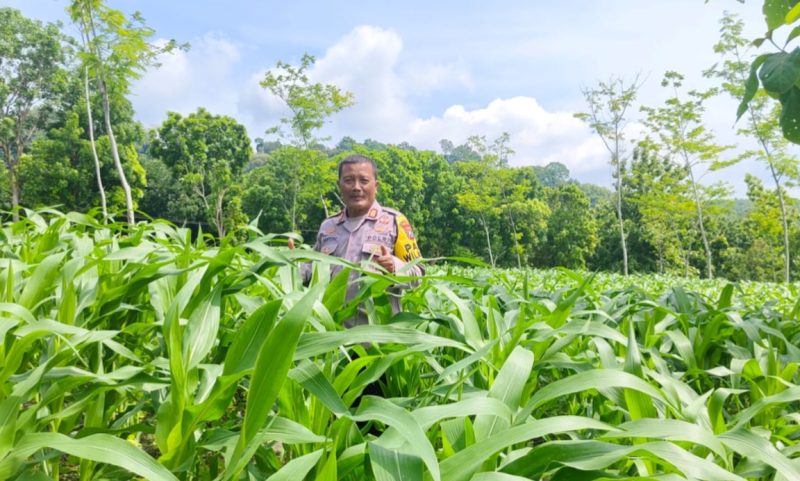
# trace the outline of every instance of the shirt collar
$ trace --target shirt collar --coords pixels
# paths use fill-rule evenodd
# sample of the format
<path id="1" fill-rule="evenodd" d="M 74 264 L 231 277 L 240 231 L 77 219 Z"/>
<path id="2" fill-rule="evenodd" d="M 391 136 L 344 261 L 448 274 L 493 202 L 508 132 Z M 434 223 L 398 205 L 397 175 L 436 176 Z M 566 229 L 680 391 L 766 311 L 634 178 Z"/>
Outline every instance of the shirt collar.
<path id="1" fill-rule="evenodd" d="M 383 210 L 379 203 L 375 200 L 365 216 L 364 215 L 364 220 L 375 220 L 382 214 Z M 336 222 L 338 225 L 344 222 L 346 218 L 346 207 L 339 215 Z"/>

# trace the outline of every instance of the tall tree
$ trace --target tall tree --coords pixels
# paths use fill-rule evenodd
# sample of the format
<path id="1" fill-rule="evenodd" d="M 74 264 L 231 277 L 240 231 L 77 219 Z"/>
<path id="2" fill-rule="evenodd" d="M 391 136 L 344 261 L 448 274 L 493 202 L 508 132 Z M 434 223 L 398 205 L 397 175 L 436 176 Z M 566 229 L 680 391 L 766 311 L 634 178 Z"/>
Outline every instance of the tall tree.
<path id="1" fill-rule="evenodd" d="M 681 90 L 684 78 L 681 74 L 668 70 L 661 83 L 663 87 L 672 89 L 673 96 L 667 99 L 664 106 L 656 108 L 641 107 L 646 116 L 645 123 L 663 148 L 666 154 L 680 160 L 689 176 L 691 193 L 695 206 L 697 227 L 700 233 L 705 254 L 707 278 L 713 278 L 713 264 L 712 253 L 706 226 L 704 207 L 704 197 L 701 193 L 702 187 L 695 172 L 699 165 L 707 163 L 711 171 L 730 165 L 731 161 L 723 161 L 719 159 L 720 154 L 731 147 L 715 143 L 713 133 L 703 125 L 704 102 L 715 94 L 715 90 L 703 91 L 692 90 L 684 95 Z M 682 96 L 689 96 L 685 101 Z"/>
<path id="2" fill-rule="evenodd" d="M 81 55 L 86 67 L 93 73 L 102 99 L 104 123 L 111 147 L 111 153 L 125 198 L 127 222 L 132 225 L 135 221 L 134 214 L 135 206 L 130 185 L 123 166 L 116 137 L 112 125 L 111 99 L 113 89 L 125 96 L 129 91 L 131 80 L 139 77 L 149 66 L 154 65 L 158 56 L 177 47 L 173 40 L 160 47 L 147 42 L 154 35 L 154 31 L 145 25 L 142 16 L 136 11 L 129 19 L 120 11 L 108 7 L 103 0 L 73 0 L 69 8 L 70 17 L 78 26 L 83 36 L 85 49 Z"/>
<path id="3" fill-rule="evenodd" d="M 786 180 L 797 180 L 799 163 L 797 158 L 789 154 L 787 147 L 789 142 L 780 134 L 779 123 L 780 111 L 763 89 L 759 89 L 746 105 L 744 125 L 737 130 L 737 134 L 755 139 L 760 149 L 743 154 L 754 158 L 766 164 L 776 189 L 782 226 L 783 258 L 783 278 L 785 282 L 790 282 L 791 272 L 788 210 L 784 184 Z M 745 84 L 749 70 L 749 45 L 752 43 L 743 37 L 743 22 L 734 15 L 727 14 L 721 19 L 720 40 L 714 47 L 714 51 L 720 55 L 722 61 L 704 72 L 705 77 L 722 79 L 721 91 L 736 99 L 741 98 L 745 92 Z"/>
<path id="4" fill-rule="evenodd" d="M 42 104 L 55 96 L 64 73 L 65 51 L 63 45 L 63 38 L 58 25 L 41 23 L 24 17 L 19 11 L 9 8 L 0 8 L 0 148 L 9 179 L 9 186 L 14 219 L 18 219 L 17 207 L 20 201 L 21 192 L 18 171 L 20 161 L 33 136 L 41 126 Z"/>
<path id="5" fill-rule="evenodd" d="M 179 183 L 186 202 L 179 202 L 176 208 L 181 210 L 177 213 L 187 220 L 205 220 L 212 224 L 220 237 L 224 237 L 241 219 L 240 201 L 237 191 L 240 187 L 242 170 L 252 155 L 250 140 L 243 126 L 230 117 L 213 115 L 201 107 L 197 112 L 184 117 L 171 111 L 150 145 L 150 154 L 161 159 L 171 170 Z"/>
<path id="6" fill-rule="evenodd" d="M 624 152 L 625 131 L 628 121 L 627 114 L 636 97 L 640 84 L 637 76 L 630 84 L 626 84 L 622 78 L 613 78 L 606 82 L 600 82 L 597 88 L 593 89 L 584 88 L 582 92 L 588 107 L 590 111 L 575 114 L 576 117 L 588 123 L 591 128 L 599 135 L 610 156 L 610 162 L 615 180 L 616 200 L 616 208 L 623 259 L 623 274 L 628 276 L 628 254 L 624 222 L 622 210 L 623 198 L 623 173 L 625 166 Z"/>
<path id="7" fill-rule="evenodd" d="M 281 119 L 280 124 L 267 130 L 268 134 L 288 135 L 296 149 L 292 150 L 297 156 L 292 160 L 296 167 L 287 181 L 292 198 L 291 207 L 291 229 L 296 230 L 299 211 L 299 198 L 308 187 L 324 184 L 318 179 L 314 179 L 315 173 L 323 171 L 318 165 L 322 157 L 311 152 L 321 139 L 316 138 L 316 132 L 323 127 L 330 116 L 354 104 L 353 94 L 342 90 L 335 85 L 312 82 L 308 75 L 308 69 L 314 65 L 315 58 L 308 54 L 304 54 L 298 67 L 281 61 L 277 62 L 275 68 L 266 73 L 261 85 L 283 101 L 292 114 Z M 322 192 L 314 192 L 327 214 L 327 206 Z M 288 133 L 284 131 L 284 127 L 290 128 Z"/>

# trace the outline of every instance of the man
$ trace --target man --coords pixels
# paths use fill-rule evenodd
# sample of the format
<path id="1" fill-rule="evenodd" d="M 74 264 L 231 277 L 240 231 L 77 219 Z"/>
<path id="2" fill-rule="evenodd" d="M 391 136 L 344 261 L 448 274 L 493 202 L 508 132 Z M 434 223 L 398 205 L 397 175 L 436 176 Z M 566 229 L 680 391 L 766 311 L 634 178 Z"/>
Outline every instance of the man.
<path id="1" fill-rule="evenodd" d="M 340 257 L 357 264 L 366 260 L 376 263 L 388 272 L 406 276 L 420 276 L 425 271 L 418 265 L 406 267 L 407 263 L 421 256 L 413 231 L 407 218 L 401 212 L 383 207 L 376 201 L 378 186 L 376 163 L 370 158 L 356 153 L 340 161 L 338 168 L 339 177 L 338 186 L 345 208 L 342 212 L 324 220 L 319 229 L 314 249 L 323 253 Z M 356 281 L 359 273 L 355 271 L 350 274 L 347 299 L 354 298 L 360 288 Z M 360 311 L 355 317 L 344 322 L 347 327 L 368 322 L 364 313 Z M 399 312 L 399 296 L 390 296 L 393 313 Z M 311 265 L 304 265 L 301 270 L 306 282 L 311 276 Z M 333 266 L 331 276 L 337 275 L 341 266 Z"/>

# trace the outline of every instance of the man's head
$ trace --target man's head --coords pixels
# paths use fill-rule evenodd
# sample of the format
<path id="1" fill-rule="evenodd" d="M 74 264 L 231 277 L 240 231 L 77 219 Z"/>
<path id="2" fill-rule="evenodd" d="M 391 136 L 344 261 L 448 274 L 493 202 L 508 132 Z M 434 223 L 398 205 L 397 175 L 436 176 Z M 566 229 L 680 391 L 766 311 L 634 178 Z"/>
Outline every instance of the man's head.
<path id="1" fill-rule="evenodd" d="M 338 168 L 339 172 L 339 179 L 338 184 L 341 195 L 347 209 L 347 215 L 352 218 L 367 214 L 375 199 L 378 187 L 377 176 L 377 166 L 371 158 L 356 153 L 340 161 Z"/>

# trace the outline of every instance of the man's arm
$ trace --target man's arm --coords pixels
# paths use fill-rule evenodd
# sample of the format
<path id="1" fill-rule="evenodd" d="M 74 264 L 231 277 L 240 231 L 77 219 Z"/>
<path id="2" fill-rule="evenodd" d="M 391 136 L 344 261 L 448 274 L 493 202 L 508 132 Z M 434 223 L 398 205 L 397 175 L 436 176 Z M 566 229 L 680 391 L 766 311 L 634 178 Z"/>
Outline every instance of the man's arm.
<path id="1" fill-rule="evenodd" d="M 424 274 L 424 268 L 419 264 L 406 268 L 407 264 L 416 259 L 421 257 L 421 253 L 418 247 L 414 233 L 407 219 L 404 215 L 398 215 L 395 220 L 397 233 L 395 243 L 391 252 L 385 246 L 381 246 L 381 251 L 379 256 L 375 258 L 376 262 L 390 272 L 406 276 L 420 276 Z"/>

